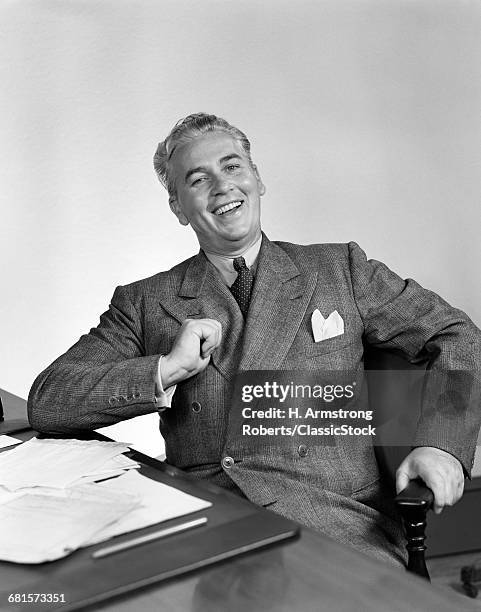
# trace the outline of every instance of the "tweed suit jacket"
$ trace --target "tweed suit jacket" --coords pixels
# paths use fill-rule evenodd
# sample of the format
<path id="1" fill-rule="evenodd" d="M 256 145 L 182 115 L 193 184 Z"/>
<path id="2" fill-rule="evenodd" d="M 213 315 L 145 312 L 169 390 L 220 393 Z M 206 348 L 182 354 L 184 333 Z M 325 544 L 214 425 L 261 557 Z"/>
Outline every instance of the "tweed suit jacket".
<path id="1" fill-rule="evenodd" d="M 182 322 L 187 318 L 205 317 L 218 320 L 222 326 L 222 341 L 205 371 L 177 385 L 171 408 L 160 413 L 160 429 L 165 440 L 167 461 L 201 478 L 208 478 L 261 504 L 365 550 L 369 548 L 399 550 L 400 531 L 392 520 L 370 440 L 361 438 L 338 439 L 334 445 L 314 445 L 301 457 L 297 443 L 286 438 L 279 447 L 245 441 L 232 426 L 231 395 L 236 372 L 248 370 L 359 370 L 363 368 L 363 341 L 401 352 L 412 362 L 430 359 L 432 367 L 442 370 L 465 370 L 480 375 L 481 334 L 467 316 L 412 280 L 403 280 L 378 261 L 368 259 L 356 243 L 307 245 L 270 242 L 264 235 L 248 316 L 245 323 L 235 300 L 219 274 L 202 252 L 168 271 L 116 289 L 109 310 L 101 316 L 100 324 L 45 370 L 34 382 L 28 401 L 32 427 L 45 432 L 68 432 L 99 427 L 154 410 L 155 376 L 159 355 L 169 353 Z M 414 444 L 439 447 L 458 457 L 468 474 L 472 466 L 480 417 L 472 402 L 453 401 L 452 396 L 443 398 L 442 415 L 429 402 L 420 420 Z M 317 307 L 325 316 L 337 309 L 344 321 L 345 329 L 342 335 L 315 343 L 312 335 L 311 314 Z M 225 456 L 233 457 L 234 465 L 225 467 L 221 462 Z"/>

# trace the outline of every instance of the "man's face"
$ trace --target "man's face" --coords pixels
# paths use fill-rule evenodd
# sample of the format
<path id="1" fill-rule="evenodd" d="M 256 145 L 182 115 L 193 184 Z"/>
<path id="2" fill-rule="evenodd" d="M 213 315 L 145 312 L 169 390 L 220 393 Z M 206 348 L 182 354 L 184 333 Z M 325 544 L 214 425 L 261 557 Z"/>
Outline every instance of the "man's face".
<path id="1" fill-rule="evenodd" d="M 260 198 L 265 192 L 265 188 L 259 176 L 256 168 L 252 167 L 240 143 L 225 132 L 218 131 L 206 134 L 186 144 L 173 153 L 172 162 L 177 194 L 170 202 L 171 208 L 183 225 L 191 225 L 197 236 L 200 246 L 206 251 L 222 255 L 236 255 L 250 246 L 260 235 Z"/>

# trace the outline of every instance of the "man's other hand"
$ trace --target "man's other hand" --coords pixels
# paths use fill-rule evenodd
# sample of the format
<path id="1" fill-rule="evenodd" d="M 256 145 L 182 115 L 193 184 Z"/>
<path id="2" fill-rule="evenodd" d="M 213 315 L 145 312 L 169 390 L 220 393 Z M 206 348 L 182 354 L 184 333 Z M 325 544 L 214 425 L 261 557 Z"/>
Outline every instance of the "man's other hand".
<path id="1" fill-rule="evenodd" d="M 398 493 L 406 487 L 410 480 L 420 477 L 433 492 L 434 496 L 434 513 L 439 514 L 446 505 L 450 506 L 457 502 L 462 496 L 464 487 L 464 476 L 463 469 L 459 461 L 452 455 L 442 450 L 432 447 L 417 447 L 403 460 L 396 473 L 396 489 Z"/>
<path id="2" fill-rule="evenodd" d="M 175 339 L 173 347 L 169 354 L 163 357 L 160 367 L 163 388 L 165 389 L 204 370 L 208 365 L 212 352 L 220 345 L 222 334 L 221 324 L 215 319 L 185 319 Z"/>

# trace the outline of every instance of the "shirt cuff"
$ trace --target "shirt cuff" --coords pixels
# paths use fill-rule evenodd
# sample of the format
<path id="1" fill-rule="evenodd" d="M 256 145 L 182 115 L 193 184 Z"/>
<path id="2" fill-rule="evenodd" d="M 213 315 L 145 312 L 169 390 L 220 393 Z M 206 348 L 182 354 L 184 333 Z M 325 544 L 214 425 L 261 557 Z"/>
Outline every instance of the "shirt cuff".
<path id="1" fill-rule="evenodd" d="M 176 389 L 176 385 L 173 385 L 164 390 L 162 383 L 160 367 L 163 356 L 161 355 L 158 361 L 156 374 L 155 387 L 155 404 L 156 408 L 161 409 L 165 409 L 171 407 L 172 398 L 174 394 Z"/>

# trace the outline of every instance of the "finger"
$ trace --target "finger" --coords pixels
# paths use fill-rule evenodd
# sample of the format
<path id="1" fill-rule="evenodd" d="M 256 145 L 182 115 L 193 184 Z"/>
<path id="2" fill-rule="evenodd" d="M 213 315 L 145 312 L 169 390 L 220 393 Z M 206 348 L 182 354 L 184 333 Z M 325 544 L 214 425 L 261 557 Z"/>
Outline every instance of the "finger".
<path id="1" fill-rule="evenodd" d="M 459 501 L 463 495 L 464 489 L 464 481 L 457 485 L 455 492 L 454 492 L 452 505 L 453 505 Z"/>
<path id="2" fill-rule="evenodd" d="M 445 506 L 447 501 L 447 497 L 446 484 L 444 478 L 439 478 L 441 477 L 431 475 L 424 478 L 426 485 L 432 490 L 434 497 L 433 509 L 436 514 L 440 514 Z"/>
<path id="3" fill-rule="evenodd" d="M 202 330 L 203 341 L 201 345 L 201 354 L 204 359 L 211 355 L 214 350 L 220 345 L 221 337 L 221 325 L 216 321 L 209 321 L 203 325 Z"/>
<path id="4" fill-rule="evenodd" d="M 214 322 L 209 322 L 209 330 L 205 337 L 204 341 L 202 345 L 202 352 L 205 357 L 209 355 L 220 345 L 221 331 L 221 325 L 216 321 L 212 321 Z"/>
<path id="5" fill-rule="evenodd" d="M 396 493 L 398 494 L 402 491 L 408 486 L 410 479 L 408 474 L 404 471 L 398 470 L 396 474 Z"/>
<path id="6" fill-rule="evenodd" d="M 445 505 L 451 506 L 459 500 L 462 494 L 464 487 L 464 475 L 461 466 L 456 459 L 455 461 L 450 457 L 448 461 L 445 461 L 438 465 L 439 473 L 445 484 Z"/>
<path id="7" fill-rule="evenodd" d="M 457 469 L 456 472 L 448 477 L 447 478 L 448 485 L 447 486 L 448 491 L 447 498 L 447 505 L 454 505 L 462 496 L 464 489 L 464 478 Z"/>
<path id="8" fill-rule="evenodd" d="M 183 324 L 187 330 L 191 333 L 195 334 L 201 340 L 207 339 L 213 334 L 220 328 L 220 323 L 215 320 L 211 319 L 185 319 Z"/>
<path id="9" fill-rule="evenodd" d="M 461 498 L 464 492 L 464 487 L 465 485 L 464 476 L 460 481 L 458 485 L 457 493 L 458 495 L 458 500 Z"/>
<path id="10" fill-rule="evenodd" d="M 193 348 L 192 343 L 195 338 L 199 348 L 199 355 L 203 358 L 203 346 L 205 339 L 209 339 L 213 335 L 215 336 L 217 327 L 212 320 L 206 319 L 185 319 L 183 322 L 182 327 L 176 338 L 176 346 L 189 349 L 189 347 Z M 207 344 L 207 349 L 209 348 L 209 344 Z"/>

